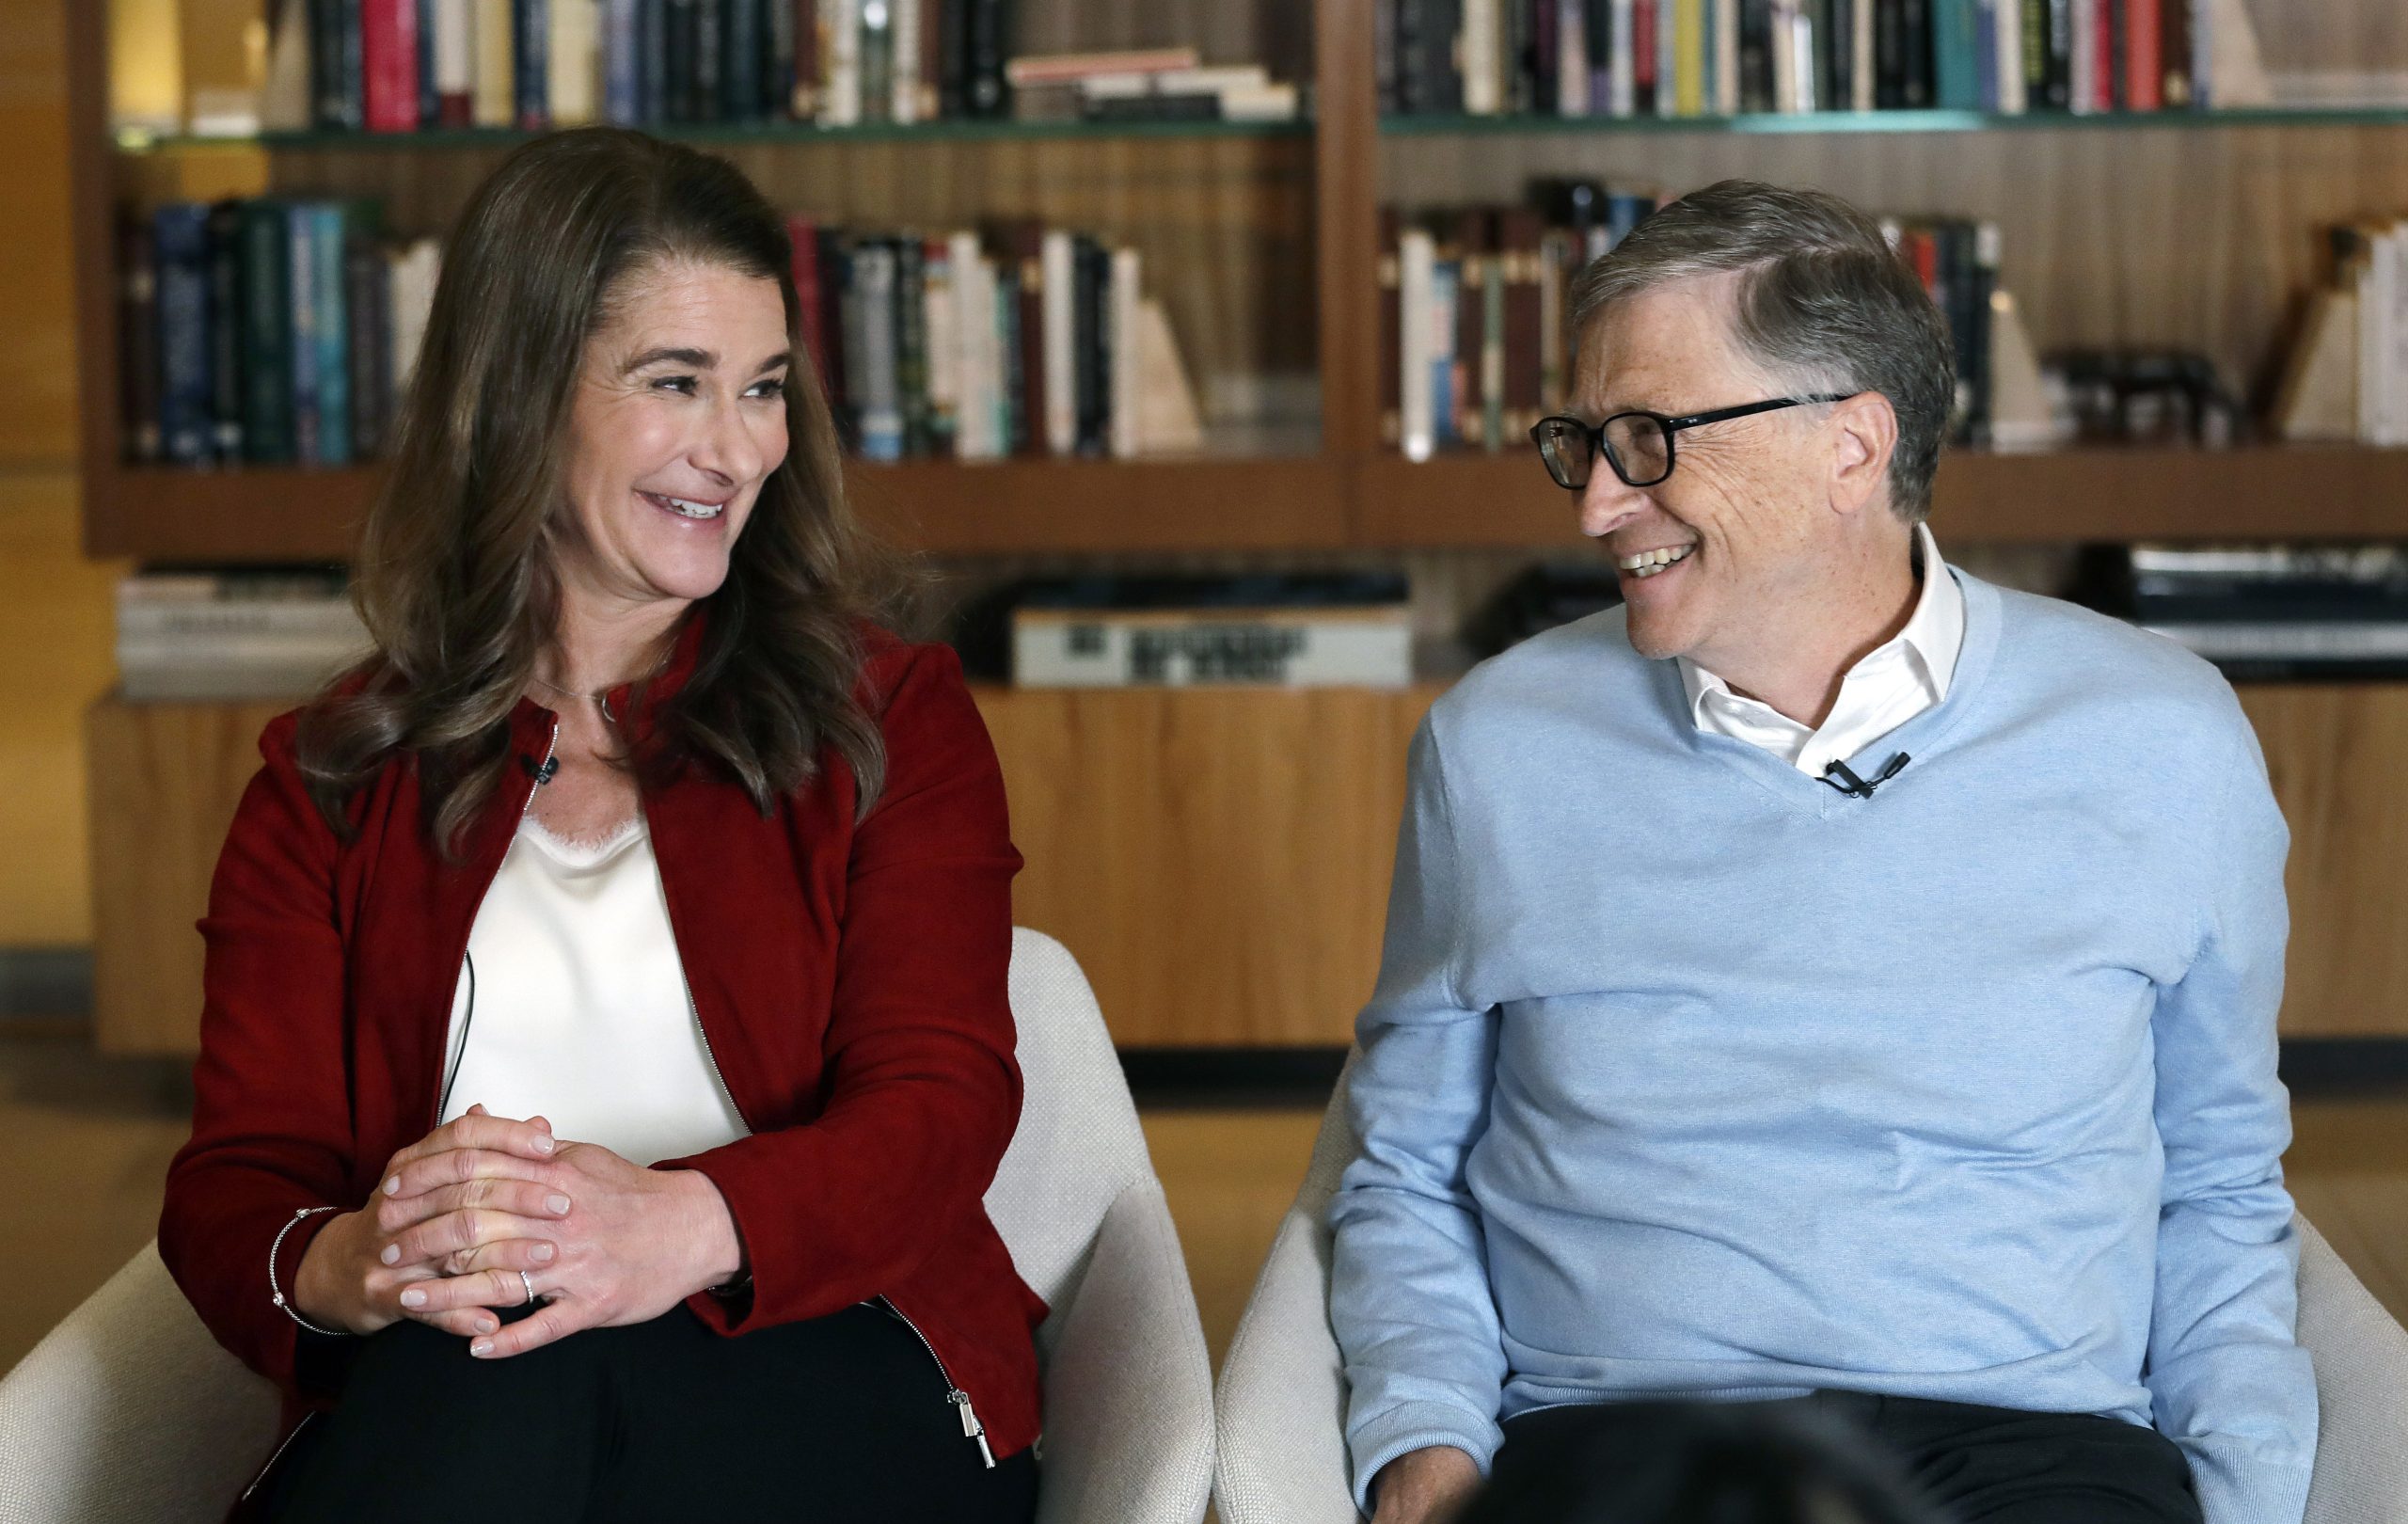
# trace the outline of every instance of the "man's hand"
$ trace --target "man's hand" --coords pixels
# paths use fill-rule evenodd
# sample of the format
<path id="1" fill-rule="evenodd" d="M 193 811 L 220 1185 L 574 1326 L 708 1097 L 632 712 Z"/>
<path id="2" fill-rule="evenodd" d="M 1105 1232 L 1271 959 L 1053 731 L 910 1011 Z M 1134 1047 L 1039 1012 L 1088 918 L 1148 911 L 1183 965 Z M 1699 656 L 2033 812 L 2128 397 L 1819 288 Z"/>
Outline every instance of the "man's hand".
<path id="1" fill-rule="evenodd" d="M 1479 1468 L 1467 1453 L 1450 1446 L 1434 1446 L 1407 1453 L 1384 1466 L 1373 1481 L 1372 1499 L 1375 1508 L 1373 1524 L 1445 1524 L 1467 1503 L 1481 1483 Z"/>

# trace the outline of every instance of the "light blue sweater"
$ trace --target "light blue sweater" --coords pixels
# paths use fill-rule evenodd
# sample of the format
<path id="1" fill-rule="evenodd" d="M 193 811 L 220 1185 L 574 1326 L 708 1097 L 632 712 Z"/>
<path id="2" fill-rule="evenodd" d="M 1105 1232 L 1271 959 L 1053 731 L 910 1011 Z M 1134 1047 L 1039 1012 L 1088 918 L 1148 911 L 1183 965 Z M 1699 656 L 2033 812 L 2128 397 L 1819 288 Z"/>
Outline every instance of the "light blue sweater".
<path id="1" fill-rule="evenodd" d="M 1846 797 L 1752 746 L 1695 728 L 1674 664 L 1637 656 L 1617 610 L 1541 636 L 1480 667 L 1437 705 L 1415 741 L 1381 976 L 1361 1021 L 1352 1111 L 1364 1143 L 1337 1197 L 1332 1314 L 1353 1384 L 1347 1424 L 1359 1498 L 1386 1461 L 1423 1445 L 1457 1445 L 1486 1467 L 1504 1418 L 1549 1405 L 1648 1396 L 1785 1397 L 1821 1387 L 2151 1421 L 2187 1452 L 2209 1524 L 2299 1524 L 2318 1433 L 2313 1373 L 2294 1337 L 2296 1243 L 2279 1161 L 2290 1135 L 2274 1040 L 2288 921 L 2281 879 L 2288 840 L 2252 730 L 2219 675 L 2172 643 L 2062 603 L 1999 589 L 1963 574 L 1967 636 L 1947 699 L 1850 760 L 1867 777 L 1900 751 L 1912 762 L 1868 801 Z"/>

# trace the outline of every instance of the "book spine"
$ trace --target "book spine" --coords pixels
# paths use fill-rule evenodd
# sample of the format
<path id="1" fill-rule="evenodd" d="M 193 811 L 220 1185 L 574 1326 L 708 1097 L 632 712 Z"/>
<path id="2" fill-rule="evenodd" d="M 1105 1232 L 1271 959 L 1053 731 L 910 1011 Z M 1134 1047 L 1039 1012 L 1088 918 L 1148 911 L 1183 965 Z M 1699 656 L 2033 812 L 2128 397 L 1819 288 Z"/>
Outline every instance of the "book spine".
<path id="1" fill-rule="evenodd" d="M 915 25 L 918 46 L 916 71 L 916 120 L 928 121 L 939 119 L 943 114 L 945 47 L 943 15 L 951 0 L 914 0 L 916 10 Z"/>
<path id="2" fill-rule="evenodd" d="M 922 120 L 920 66 L 923 48 L 921 34 L 921 6 L 918 0 L 889 0 L 891 61 L 889 66 L 890 88 L 889 118 L 896 123 L 911 124 Z"/>
<path id="3" fill-rule="evenodd" d="M 1529 112 L 1552 117 L 1560 115 L 1561 10 L 1556 0 L 1526 0 L 1529 46 L 1528 99 Z"/>
<path id="4" fill-rule="evenodd" d="M 903 417 L 897 389 L 895 315 L 895 287 L 894 248 L 880 240 L 867 240 L 857 247 L 851 260 L 861 354 L 861 452 L 864 458 L 880 461 L 900 460 L 903 448 Z"/>
<path id="5" fill-rule="evenodd" d="M 1667 118 L 1678 115 L 1677 79 L 1678 75 L 1678 41 L 1676 28 L 1676 0 L 1654 0 L 1655 86 L 1654 107 L 1656 116 Z"/>
<path id="6" fill-rule="evenodd" d="M 766 119 L 766 103 L 760 95 L 761 75 L 760 61 L 767 34 L 766 0 L 726 0 L 721 25 L 720 80 L 721 120 L 752 124 Z"/>
<path id="7" fill-rule="evenodd" d="M 1813 108 L 1811 88 L 1801 92 L 1799 82 L 1801 71 L 1798 42 L 1802 22 L 1799 9 L 1804 0 L 1773 0 L 1770 42 L 1774 112 L 1787 114 Z"/>
<path id="8" fill-rule="evenodd" d="M 433 48 L 436 104 L 436 124 L 448 129 L 467 128 L 473 124 L 475 85 L 474 48 L 476 29 L 473 0 L 436 0 Z"/>
<path id="9" fill-rule="evenodd" d="M 1575 119 L 1589 117 L 1592 111 L 1587 20 L 1588 8 L 1584 0 L 1560 0 L 1558 21 L 1558 75 L 1556 87 L 1558 115 Z"/>
<path id="10" fill-rule="evenodd" d="M 216 459 L 233 463 L 245 457 L 243 346 L 245 333 L 242 214 L 239 200 L 216 202 L 208 214 L 213 453 Z"/>
<path id="11" fill-rule="evenodd" d="M 919 241 L 920 278 L 919 324 L 922 335 L 926 385 L 925 454 L 934 459 L 958 458 L 961 416 L 960 341 L 955 325 L 959 303 L 951 241 L 945 237 L 931 237 Z"/>
<path id="12" fill-rule="evenodd" d="M 937 16 L 939 95 L 939 115 L 947 119 L 965 119 L 972 115 L 971 0 L 940 0 Z"/>
<path id="13" fill-rule="evenodd" d="M 600 0 L 549 0 L 550 21 L 547 58 L 547 94 L 551 123 L 558 128 L 590 124 L 597 118 L 598 56 Z"/>
<path id="14" fill-rule="evenodd" d="M 1061 457 L 1074 453 L 1077 442 L 1078 395 L 1076 389 L 1076 318 L 1075 261 L 1071 234 L 1049 230 L 1042 236 L 1042 372 L 1045 391 L 1044 437 L 1048 452 Z"/>
<path id="15" fill-rule="evenodd" d="M 1488 439 L 1485 391 L 1486 289 L 1489 270 L 1487 214 L 1474 210 L 1460 216 L 1454 244 L 1456 281 L 1451 351 L 1456 362 L 1452 382 L 1450 437 L 1457 440 L 1484 445 Z"/>
<path id="16" fill-rule="evenodd" d="M 208 209 L 198 203 L 173 203 L 158 208 L 151 218 L 152 278 L 157 329 L 157 414 L 160 455 L 170 463 L 202 465 L 211 459 L 213 432 L 209 416 L 214 385 L 210 376 Z"/>
<path id="17" fill-rule="evenodd" d="M 890 121 L 893 98 L 894 48 L 892 1 L 865 0 L 857 10 L 860 119 L 866 122 Z"/>
<path id="18" fill-rule="evenodd" d="M 364 77 L 362 10 L 358 0 L 310 0 L 309 19 L 315 125 L 324 131 L 360 131 L 366 124 L 366 83 Z"/>
<path id="19" fill-rule="evenodd" d="M 349 464 L 353 458 L 350 428 L 351 405 L 345 302 L 345 216 L 342 207 L 333 203 L 318 203 L 309 208 L 313 228 L 310 235 L 312 329 L 316 351 L 315 375 L 318 400 L 319 461 L 332 465 Z"/>
<path id="20" fill-rule="evenodd" d="M 1716 54 L 1714 69 L 1716 78 L 1715 113 L 1726 117 L 1739 114 L 1743 110 L 1742 0 L 1712 0 Z"/>
<path id="21" fill-rule="evenodd" d="M 1463 88 L 1463 110 L 1465 115 L 1493 116 L 1503 111 L 1497 55 L 1500 45 L 1499 0 L 1464 0 L 1460 51 Z"/>
<path id="22" fill-rule="evenodd" d="M 472 122 L 477 128 L 500 129 L 512 126 L 515 119 L 514 14 L 515 0 L 474 0 L 476 31 L 473 64 L 475 81 L 472 103 Z"/>
<path id="23" fill-rule="evenodd" d="M 971 115 L 981 118 L 1002 118 L 1010 115 L 1011 95 L 1005 67 L 1011 44 L 1006 0 L 959 0 L 969 8 L 969 82 Z"/>
<path id="24" fill-rule="evenodd" d="M 362 0 L 359 22 L 364 76 L 366 128 L 373 133 L 415 132 L 419 124 L 418 8 L 416 0 Z"/>
<path id="25" fill-rule="evenodd" d="M 662 50 L 660 56 L 662 115 L 657 119 L 674 124 L 691 123 L 699 119 L 695 98 L 696 81 L 695 59 L 698 33 L 698 8 L 704 0 L 659 0 L 663 9 Z"/>
<path id="26" fill-rule="evenodd" d="M 1941 109 L 1972 112 L 1983 109 L 1978 41 L 1979 30 L 1974 0 L 1930 0 L 1931 42 L 1936 76 L 1935 104 Z"/>
<path id="27" fill-rule="evenodd" d="M 1659 44 L 1657 34 L 1659 15 L 1658 0 L 1633 0 L 1633 114 L 1642 116 L 1656 115 L 1657 111 Z"/>
<path id="28" fill-rule="evenodd" d="M 2162 0 L 2160 45 L 2161 62 L 2161 101 L 2166 109 L 2186 109 L 2194 104 L 2192 60 L 2194 45 L 2192 20 L 2194 0 Z"/>
<path id="29" fill-rule="evenodd" d="M 1774 40 L 1776 27 L 1775 0 L 1739 0 L 1738 57 L 1737 61 L 1740 85 L 1739 110 L 1745 113 L 1757 114 L 1774 111 L 1777 95 Z M 1884 0 L 1886 4 L 1896 5 L 1900 0 Z"/>
<path id="30" fill-rule="evenodd" d="M 2126 108 L 2136 112 L 2163 110 L 2162 16 L 2159 0 L 2121 0 L 2125 43 L 2123 74 Z"/>
<path id="31" fill-rule="evenodd" d="M 1106 688 L 1180 688 L 1196 686 L 1403 688 L 1411 682 L 1411 627 L 1404 619 L 1316 618 L 1308 611 L 1238 619 L 1201 614 L 1191 622 L 1116 617 L 1107 611 L 1091 619 L 1015 618 L 1012 630 L 1014 684 L 1021 687 Z"/>
<path id="32" fill-rule="evenodd" d="M 955 231 L 945 241 L 951 312 L 943 330 L 951 344 L 955 419 L 953 444 L 956 459 L 984 460 L 995 457 L 994 347 L 995 329 L 990 275 L 979 253 L 976 238 L 967 231 Z M 938 330 L 932 315 L 931 335 Z"/>
<path id="33" fill-rule="evenodd" d="M 2026 114 L 2031 105 L 2025 51 L 2026 16 L 2030 8 L 2023 0 L 1994 0 L 1991 19 L 1993 29 L 1993 62 L 1996 83 L 1997 111 L 2008 115 Z"/>
<path id="34" fill-rule="evenodd" d="M 1673 35 L 1676 51 L 1676 108 L 1681 116 L 1703 115 L 1708 109 L 1707 77 L 1709 63 L 1708 0 L 1675 0 Z"/>
<path id="35" fill-rule="evenodd" d="M 1082 235 L 1075 240 L 1078 290 L 1077 352 L 1080 370 L 1080 413 L 1077 448 L 1082 455 L 1100 456 L 1108 452 L 1111 405 L 1110 378 L 1111 369 L 1109 305 L 1110 254 L 1097 240 Z"/>
<path id="36" fill-rule="evenodd" d="M 1431 418 L 1440 450 L 1462 441 L 1458 406 L 1463 381 L 1459 342 L 1462 291 L 1461 262 L 1442 250 L 1431 268 Z"/>
<path id="37" fill-rule="evenodd" d="M 2099 7 L 2106 0 L 2070 0 L 2071 26 L 2072 31 L 2068 72 L 2068 109 L 2083 115 L 2099 111 L 2101 63 L 2099 43 L 2102 28 Z"/>
<path id="38" fill-rule="evenodd" d="M 859 449 L 859 393 L 856 376 L 859 363 L 854 351 L 858 337 L 851 321 L 851 240 L 840 230 L 821 226 L 816 233 L 820 291 L 820 331 L 826 350 L 826 374 L 831 411 L 848 448 Z"/>
<path id="39" fill-rule="evenodd" d="M 549 0 L 513 0 L 514 108 L 518 130 L 540 133 L 550 126 Z"/>
<path id="40" fill-rule="evenodd" d="M 1479 299 L 1481 317 L 1481 348 L 1477 351 L 1480 373 L 1481 441 L 1491 453 L 1501 452 L 1506 447 L 1508 355 L 1507 267 L 1501 252 L 1491 252 L 1484 263 Z"/>
<path id="41" fill-rule="evenodd" d="M 436 73 L 436 0 L 415 0 L 415 22 L 417 79 L 415 126 L 422 131 L 441 125 L 441 103 Z"/>
<path id="42" fill-rule="evenodd" d="M 615 125 L 637 126 L 644 122 L 640 0 L 605 0 L 601 40 L 604 119 Z"/>
<path id="43" fill-rule="evenodd" d="M 689 56 L 690 87 L 688 96 L 690 120 L 701 124 L 719 121 L 723 110 L 724 36 L 727 0 L 694 0 L 690 19 L 692 41 Z"/>
<path id="44" fill-rule="evenodd" d="M 2128 110 L 2126 74 L 2127 56 L 2126 30 L 2127 0 L 2097 0 L 2099 34 L 2096 45 L 2100 93 L 2098 107 L 2102 113 Z"/>
<path id="45" fill-rule="evenodd" d="M 318 372 L 320 354 L 317 336 L 318 306 L 316 294 L 315 207 L 296 201 L 285 207 L 291 341 L 285 358 L 291 376 L 294 460 L 306 465 L 325 465 Z"/>
<path id="46" fill-rule="evenodd" d="M 821 124 L 831 126 L 851 126 L 863 120 L 863 85 L 861 67 L 862 27 L 862 0 L 822 0 L 822 39 L 828 73 Z"/>
<path id="47" fill-rule="evenodd" d="M 345 335 L 351 452 L 354 459 L 372 459 L 382 453 L 389 388 L 389 349 L 382 301 L 387 270 L 381 251 L 363 229 L 349 228 L 342 256 L 343 330 Z"/>
<path id="48" fill-rule="evenodd" d="M 1521 448 L 1542 413 L 1545 362 L 1545 325 L 1544 230 L 1537 212 L 1516 206 L 1499 213 L 1497 238 L 1502 288 L 1502 351 L 1498 392 L 1500 407 L 1495 434 L 1505 448 Z"/>
<path id="49" fill-rule="evenodd" d="M 1137 341 L 1142 294 L 1140 255 L 1133 247 L 1108 250 L 1107 344 L 1109 409 L 1108 450 L 1113 458 L 1131 459 L 1140 454 L 1143 443 L 1140 424 L 1141 375 Z"/>
<path id="50" fill-rule="evenodd" d="M 1393 207 L 1383 207 L 1379 213 L 1379 253 L 1374 275 L 1379 290 L 1380 443 L 1392 451 L 1402 444 L 1401 344 L 1402 335 L 1400 306 L 1399 214 Z"/>
<path id="51" fill-rule="evenodd" d="M 1434 453 L 1436 416 L 1434 373 L 1435 284 L 1434 245 L 1426 230 L 1407 228 L 1399 236 L 1399 272 L 1402 324 L 1400 349 L 1401 424 L 1404 455 L 1412 461 L 1427 460 Z"/>
<path id="52" fill-rule="evenodd" d="M 799 335 L 805 360 L 825 396 L 829 387 L 829 359 L 820 313 L 822 294 L 816 224 L 811 216 L 791 214 L 784 219 L 789 244 L 789 280 L 794 292 L 799 317 Z"/>
<path id="53" fill-rule="evenodd" d="M 120 218 L 118 230 L 119 284 L 119 347 L 123 442 L 126 458 L 135 463 L 155 462 L 161 455 L 161 375 L 154 230 L 150 221 L 128 214 Z"/>
<path id="54" fill-rule="evenodd" d="M 901 425 L 901 450 L 905 458 L 923 458 L 930 453 L 929 367 L 926 325 L 927 301 L 925 260 L 921 239 L 907 235 L 890 241 L 895 262 L 895 281 L 889 320 L 895 337 L 895 395 Z"/>
<path id="55" fill-rule="evenodd" d="M 1618 119 L 1635 116 L 1638 111 L 1638 80 L 1635 52 L 1637 32 L 1636 0 L 1610 0 L 1608 57 L 1609 72 L 1608 114 Z M 1752 0 L 1768 8 L 1771 0 Z"/>
<path id="56" fill-rule="evenodd" d="M 261 464 L 290 463 L 295 458 L 293 382 L 293 338 L 290 248 L 286 210 L 280 202 L 254 199 L 242 204 L 246 398 L 244 426 L 247 460 Z"/>

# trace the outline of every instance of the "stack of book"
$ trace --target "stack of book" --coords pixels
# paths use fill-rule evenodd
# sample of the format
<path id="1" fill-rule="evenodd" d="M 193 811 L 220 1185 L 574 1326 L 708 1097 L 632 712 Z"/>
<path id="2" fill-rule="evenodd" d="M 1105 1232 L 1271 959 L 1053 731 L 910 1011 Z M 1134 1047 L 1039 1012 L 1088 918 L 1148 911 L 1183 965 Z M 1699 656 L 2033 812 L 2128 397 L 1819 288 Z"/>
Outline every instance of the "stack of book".
<path id="1" fill-rule="evenodd" d="M 2209 0 L 1377 0 L 1380 107 L 1386 113 L 1621 118 L 1932 108 L 1997 113 L 2149 111 L 2212 106 L 2216 28 L 2247 26 L 2240 8 Z"/>
<path id="2" fill-rule="evenodd" d="M 1094 688 L 1231 686 L 1402 688 L 1412 680 L 1412 629 L 1404 578 L 1380 572 L 1146 578 L 1106 576 L 1028 582 L 1008 595 L 1012 672 L 1016 686 Z"/>
<path id="3" fill-rule="evenodd" d="M 284 699 L 306 695 L 368 649 L 368 636 L 347 598 L 342 573 L 315 570 L 150 573 L 125 578 L 116 594 L 117 656 L 122 697 L 136 702 L 223 702 Z"/>
<path id="4" fill-rule="evenodd" d="M 1537 419 L 1569 406 L 1575 335 L 1566 330 L 1567 300 L 1583 265 L 1611 249 L 1656 203 L 1653 194 L 1617 191 L 1587 182 L 1540 182 L 1528 207 L 1484 207 L 1413 218 L 1384 211 L 1378 276 L 1382 294 L 1383 439 L 1415 461 L 1450 449 L 1520 450 Z M 1959 373 L 1949 437 L 1960 443 L 1987 443 L 1989 424 L 1991 337 L 2002 237 L 1995 224 L 1943 218 L 1888 218 L 1881 224 L 1888 240 L 1917 275 L 1948 322 Z"/>
<path id="5" fill-rule="evenodd" d="M 164 205 L 147 217 L 128 217 L 120 229 L 122 393 L 129 458 L 197 466 L 239 462 L 342 465 L 378 455 L 415 360 L 433 298 L 439 256 L 433 241 L 400 242 L 383 237 L 374 202 L 258 198 Z"/>
<path id="6" fill-rule="evenodd" d="M 1194 408 L 1162 309 L 1143 296 L 1139 252 L 1025 218 L 937 236 L 847 230 L 800 215 L 789 218 L 795 284 L 805 319 L 805 338 L 843 434 L 863 458 L 991 460 L 1010 456 L 1129 456 L 1196 449 Z"/>
<path id="7" fill-rule="evenodd" d="M 1013 0 L 278 0 L 263 119 L 271 128 L 392 133 L 470 128 L 541 130 L 606 121 L 626 125 L 813 123 L 832 127 L 1009 116 L 1011 89 L 1005 73 Z"/>
<path id="8" fill-rule="evenodd" d="M 2144 627 L 2179 642 L 2237 677 L 2344 676 L 2394 677 L 2408 674 L 2408 548 L 2394 545 L 2353 547 L 2267 546 L 2242 548 L 2133 547 L 2131 555 L 2130 617 Z"/>
<path id="9" fill-rule="evenodd" d="M 1194 47 L 1122 52 L 1030 56 L 1013 59 L 1006 68 L 1017 120 L 1160 121 L 1180 120 L 1288 121 L 1298 116 L 1298 91 L 1292 83 L 1274 82 L 1260 65 L 1204 67 Z"/>
<path id="10" fill-rule="evenodd" d="M 1381 253 L 1377 268 L 1382 302 L 1383 440 L 1416 461 L 1455 447 L 1499 451 L 1523 447 L 1529 428 L 1564 397 L 1570 377 L 1565 316 L 1571 283 L 1584 265 L 1608 250 L 1657 203 L 1654 191 L 1610 188 L 1592 182 L 1541 182 L 1530 205 L 1478 207 L 1409 218 L 1391 208 L 1381 213 Z"/>

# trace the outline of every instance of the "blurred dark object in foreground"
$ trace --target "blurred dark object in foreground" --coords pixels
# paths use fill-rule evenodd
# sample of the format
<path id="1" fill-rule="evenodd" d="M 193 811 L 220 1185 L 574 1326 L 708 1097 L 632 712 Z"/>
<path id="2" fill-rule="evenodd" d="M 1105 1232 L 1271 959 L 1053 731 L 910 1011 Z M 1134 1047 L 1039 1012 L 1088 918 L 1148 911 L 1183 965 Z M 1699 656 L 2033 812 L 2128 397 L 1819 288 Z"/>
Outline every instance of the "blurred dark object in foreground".
<path id="1" fill-rule="evenodd" d="M 2051 354 L 2045 364 L 2064 377 L 2080 444 L 2192 445 L 2225 448 L 2242 441 L 2244 414 L 2237 398 L 2222 384 L 2211 359 L 2190 351 L 2134 349 L 2068 349 Z"/>
<path id="2" fill-rule="evenodd" d="M 1548 629 L 1620 605 L 1623 599 L 1615 568 L 1602 562 L 1550 562 L 1532 566 L 1510 581 L 1465 623 L 1464 638 L 1474 658 L 1485 659 Z"/>

